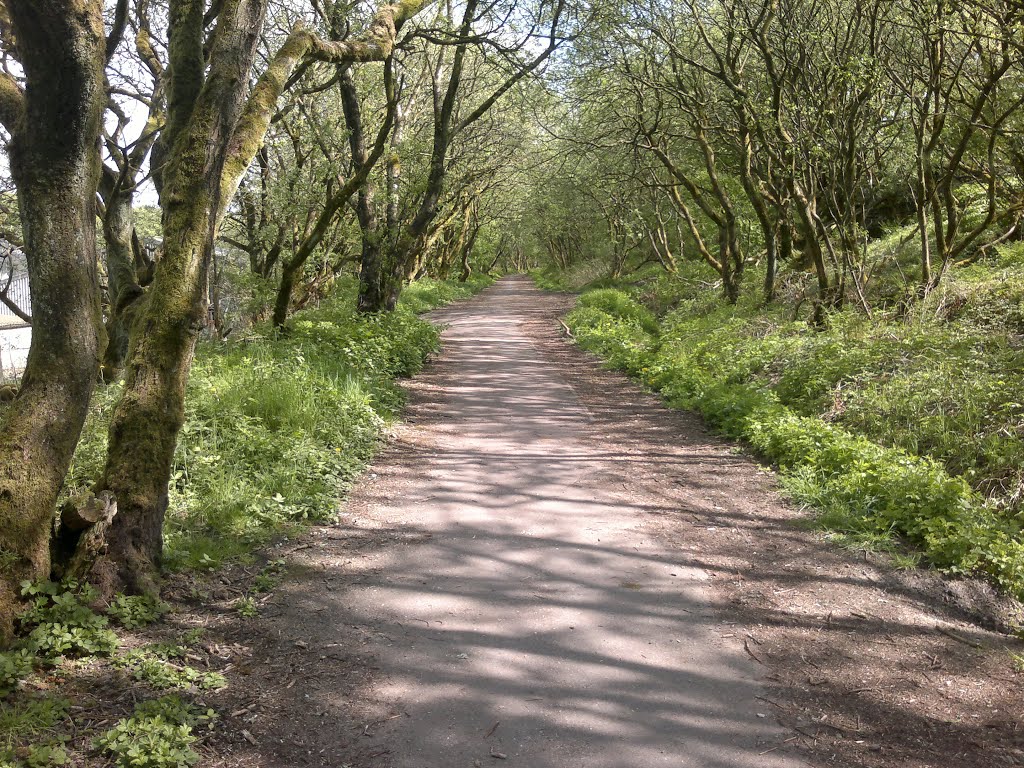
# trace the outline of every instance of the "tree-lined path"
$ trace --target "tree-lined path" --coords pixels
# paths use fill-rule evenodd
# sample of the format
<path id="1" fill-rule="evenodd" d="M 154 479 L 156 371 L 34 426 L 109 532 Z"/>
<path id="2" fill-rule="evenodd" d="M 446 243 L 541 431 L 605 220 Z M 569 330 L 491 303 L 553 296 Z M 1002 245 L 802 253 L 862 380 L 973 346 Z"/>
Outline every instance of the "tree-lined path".
<path id="1" fill-rule="evenodd" d="M 445 768 L 493 763 L 505 754 L 510 764 L 532 768 L 686 766 L 713 768 L 793 766 L 777 749 L 784 737 L 758 696 L 757 665 L 722 627 L 703 571 L 654 534 L 657 518 L 678 513 L 654 490 L 637 483 L 641 466 L 659 466 L 666 478 L 710 449 L 722 460 L 721 446 L 699 446 L 683 455 L 635 455 L 586 410 L 563 371 L 552 363 L 524 329 L 566 302 L 562 297 L 541 294 L 526 279 L 509 277 L 470 303 L 442 311 L 438 319 L 448 325 L 443 356 L 415 384 L 409 423 L 353 495 L 344 518 L 354 529 L 388 531 L 406 542 L 346 567 L 367 573 L 341 589 L 323 592 L 313 585 L 338 564 L 329 546 L 312 580 L 285 585 L 281 600 L 286 612 L 273 623 L 287 634 L 299 625 L 309 646 L 326 647 L 353 626 L 363 628 L 362 650 L 379 670 L 369 695 L 378 708 L 365 716 L 372 724 L 354 746 L 394 768 Z M 307 671 L 317 707 L 343 708 L 329 657 Z M 723 465 L 703 472 L 727 472 L 735 462 L 726 454 Z"/>

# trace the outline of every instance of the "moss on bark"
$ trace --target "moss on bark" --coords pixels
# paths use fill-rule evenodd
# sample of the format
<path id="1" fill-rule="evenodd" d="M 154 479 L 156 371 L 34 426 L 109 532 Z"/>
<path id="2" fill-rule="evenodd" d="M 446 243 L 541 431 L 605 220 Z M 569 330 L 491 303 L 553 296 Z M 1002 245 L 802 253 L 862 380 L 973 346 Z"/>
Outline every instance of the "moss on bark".
<path id="1" fill-rule="evenodd" d="M 146 593 L 154 588 L 162 554 L 162 530 L 174 450 L 184 418 L 184 394 L 196 341 L 206 316 L 208 276 L 216 228 L 245 171 L 262 144 L 277 98 L 303 55 L 337 62 L 375 60 L 389 55 L 400 21 L 426 4 L 421 0 L 381 7 L 364 36 L 342 43 L 325 43 L 303 29 L 294 32 L 246 100 L 257 36 L 262 28 L 265 2 L 226 2 L 218 18 L 206 81 L 191 84 L 192 100 L 184 97 L 186 83 L 176 83 L 178 66 L 190 74 L 202 41 L 192 34 L 172 35 L 170 53 L 169 143 L 162 141 L 169 158 L 162 171 L 164 254 L 157 267 L 148 299 L 132 329 L 123 396 L 116 407 L 111 424 L 107 461 L 96 491 L 112 491 L 119 511 L 110 528 L 108 554 L 96 565 L 104 586 Z M 191 19 L 189 0 L 171 2 L 171 18 Z"/>
<path id="2" fill-rule="evenodd" d="M 82 429 L 97 371 L 101 322 L 96 270 L 94 197 L 99 171 L 98 138 L 107 94 L 103 75 L 105 44 L 101 2 L 94 0 L 58 3 L 9 0 L 8 7 L 19 43 L 26 83 L 21 110 L 5 111 L 0 120 L 15 115 L 10 146 L 11 171 L 17 187 L 28 262 L 33 309 L 33 339 L 20 391 L 0 417 L 0 604 L 0 643 L 10 638 L 22 580 L 49 577 L 50 565 L 49 542 L 56 499 Z"/>

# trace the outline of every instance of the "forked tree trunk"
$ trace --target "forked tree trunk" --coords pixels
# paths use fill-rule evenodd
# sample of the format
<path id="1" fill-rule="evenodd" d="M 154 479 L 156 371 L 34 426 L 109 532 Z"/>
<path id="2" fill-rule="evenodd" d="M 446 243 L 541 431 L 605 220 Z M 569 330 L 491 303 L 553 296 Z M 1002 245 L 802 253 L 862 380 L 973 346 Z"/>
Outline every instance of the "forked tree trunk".
<path id="1" fill-rule="evenodd" d="M 106 98 L 104 75 L 105 49 L 102 4 L 99 0 L 64 1 L 8 0 L 7 5 L 18 41 L 26 82 L 25 93 L 9 77 L 0 82 L 0 117 L 12 135 L 9 153 L 21 212 L 31 288 L 33 319 L 32 343 L 19 395 L 4 411 L 0 425 L 0 644 L 10 638 L 22 580 L 48 578 L 50 571 L 49 541 L 56 500 L 81 432 L 97 373 L 101 322 L 96 270 L 94 197 L 99 171 L 98 140 Z"/>
<path id="2" fill-rule="evenodd" d="M 227 149 L 244 104 L 245 91 L 258 37 L 263 25 L 265 4 L 262 0 L 241 0 L 225 4 L 219 19 L 209 73 L 204 81 L 175 81 L 193 61 L 187 54 L 196 48 L 195 25 L 202 25 L 202 4 L 172 3 L 171 60 L 168 124 L 165 146 L 170 149 L 163 171 L 161 198 L 163 213 L 164 254 L 156 269 L 150 293 L 139 320 L 133 325 L 123 393 L 111 420 L 106 466 L 96 488 L 113 494 L 119 510 L 108 533 L 108 555 L 97 564 L 96 580 L 108 590 L 122 587 L 135 592 L 153 592 L 162 557 L 162 527 L 168 501 L 168 485 L 178 434 L 184 422 L 184 395 L 198 334 L 204 325 L 208 298 L 208 277 Z"/>
<path id="3" fill-rule="evenodd" d="M 407 0 L 380 8 L 363 35 L 338 43 L 322 41 L 300 25 L 288 38 L 246 99 L 258 38 L 263 28 L 266 0 L 222 0 L 206 69 L 204 4 L 188 0 L 170 0 L 168 119 L 160 149 L 167 159 L 162 171 L 161 203 L 163 210 L 164 254 L 157 268 L 143 312 L 133 326 L 123 394 L 112 418 L 106 466 L 95 491 L 112 491 L 119 511 L 110 529 L 108 554 L 98 562 L 94 576 L 107 590 L 121 586 L 136 592 L 152 591 L 162 558 L 162 530 L 174 451 L 184 418 L 184 395 L 197 337 L 205 322 L 208 294 L 207 287 L 216 229 L 249 164 L 260 150 L 279 97 L 295 68 L 308 56 L 337 63 L 384 60 L 391 55 L 398 27 L 425 4 L 423 0 Z"/>
<path id="4" fill-rule="evenodd" d="M 136 239 L 133 218 L 133 193 L 129 191 L 114 191 L 107 199 L 103 225 L 104 239 L 106 244 L 107 288 L 109 306 L 106 327 L 107 341 L 102 364 L 103 379 L 112 382 L 120 376 L 128 349 L 130 325 L 138 307 L 139 299 L 144 295 L 136 270 L 137 259 L 135 252 Z"/>

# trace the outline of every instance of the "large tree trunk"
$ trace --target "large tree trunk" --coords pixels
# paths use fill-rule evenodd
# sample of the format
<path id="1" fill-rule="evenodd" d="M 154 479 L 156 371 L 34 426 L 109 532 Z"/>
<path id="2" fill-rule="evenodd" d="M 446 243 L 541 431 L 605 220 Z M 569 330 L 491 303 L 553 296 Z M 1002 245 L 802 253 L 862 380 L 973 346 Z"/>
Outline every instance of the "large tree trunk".
<path id="1" fill-rule="evenodd" d="M 107 464 L 97 488 L 114 493 L 119 511 L 109 533 L 109 560 L 118 566 L 111 583 L 135 591 L 149 591 L 162 554 L 162 526 L 168 500 L 167 489 L 177 437 L 184 420 L 184 395 L 195 344 L 206 315 L 206 276 L 212 249 L 208 232 L 212 200 L 210 190 L 194 190 L 189 205 L 170 204 L 164 218 L 165 254 L 159 265 L 143 316 L 133 329 L 131 354 L 126 368 L 124 393 L 115 410 L 110 428 Z M 165 174 L 165 191 L 176 192 Z"/>
<path id="2" fill-rule="evenodd" d="M 184 396 L 196 341 L 205 323 L 208 297 L 208 277 L 228 146 L 243 109 L 246 85 L 265 11 L 263 0 L 238 0 L 221 11 L 209 73 L 204 81 L 174 80 L 190 67 L 202 22 L 202 4 L 172 3 L 171 66 L 168 131 L 164 144 L 171 149 L 162 174 L 164 254 L 157 266 L 147 302 L 132 329 L 124 392 L 112 415 L 106 465 L 96 490 L 112 492 L 119 511 L 110 528 L 108 555 L 97 564 L 96 578 L 106 590 L 122 587 L 135 592 L 153 592 L 162 557 L 162 527 L 168 501 L 168 485 L 178 433 L 184 421 Z"/>
<path id="3" fill-rule="evenodd" d="M 106 97 L 104 77 L 105 44 L 101 2 L 94 0 L 61 1 L 8 0 L 7 5 L 18 41 L 26 82 L 24 95 L 10 79 L 2 83 L 2 119 L 13 135 L 9 150 L 12 174 L 17 187 L 29 270 L 33 316 L 32 343 L 19 395 L 4 411 L 0 425 L 0 643 L 9 639 L 18 602 L 20 581 L 47 578 L 50 572 L 49 541 L 56 500 L 81 432 L 98 369 L 101 320 L 96 270 L 94 197 L 99 171 L 98 140 Z"/>
<path id="4" fill-rule="evenodd" d="M 178 433 L 184 421 L 184 395 L 197 337 L 205 322 L 209 273 L 216 230 L 249 164 L 259 151 L 276 108 L 276 101 L 298 64 L 307 57 L 341 63 L 382 60 L 390 56 L 400 25 L 423 6 L 423 0 L 409 0 L 380 8 L 363 35 L 338 43 L 322 41 L 300 25 L 288 38 L 246 99 L 258 37 L 263 27 L 267 0 L 222 0 L 215 33 L 205 34 L 204 5 L 190 0 L 170 0 L 168 119 L 159 145 L 165 157 L 160 194 L 163 211 L 164 254 L 156 269 L 148 300 L 132 330 L 124 393 L 113 414 L 106 466 L 96 490 L 113 492 L 119 510 L 110 529 L 108 555 L 97 563 L 96 577 L 106 589 L 121 587 L 138 592 L 152 591 L 162 558 L 162 527 L 168 499 L 168 486 Z M 214 41 L 207 58 L 204 48 L 207 38 Z"/>

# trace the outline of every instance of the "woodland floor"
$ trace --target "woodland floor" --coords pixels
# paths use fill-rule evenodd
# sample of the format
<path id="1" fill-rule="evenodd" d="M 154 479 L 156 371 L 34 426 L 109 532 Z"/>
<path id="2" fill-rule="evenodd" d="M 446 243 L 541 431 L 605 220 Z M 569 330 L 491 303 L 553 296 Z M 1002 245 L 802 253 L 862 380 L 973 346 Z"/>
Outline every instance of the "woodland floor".
<path id="1" fill-rule="evenodd" d="M 979 585 L 946 583 L 934 574 L 896 572 L 879 555 L 838 549 L 798 522 L 807 516 L 781 498 L 772 476 L 741 451 L 708 433 L 696 417 L 673 410 L 566 342 L 557 319 L 571 304 L 571 297 L 539 293 L 528 280 L 509 277 L 470 301 L 433 314 L 447 325 L 444 353 L 409 385 L 410 403 L 403 423 L 342 509 L 337 526 L 317 528 L 269 553 L 287 560 L 288 577 L 262 604 L 259 617 L 245 621 L 226 610 L 252 573 L 227 574 L 213 591 L 214 607 L 184 597 L 196 587 L 178 581 L 177 627 L 207 626 L 202 654 L 229 677 L 229 687 L 206 698 L 226 719 L 203 747 L 203 765 L 290 768 L 470 768 L 487 765 L 535 768 L 643 768 L 666 765 L 718 768 L 753 766 L 985 767 L 1024 764 L 1024 674 L 1015 674 L 1011 653 L 1024 653 L 1021 641 L 983 628 L 959 607 L 988 599 Z"/>

